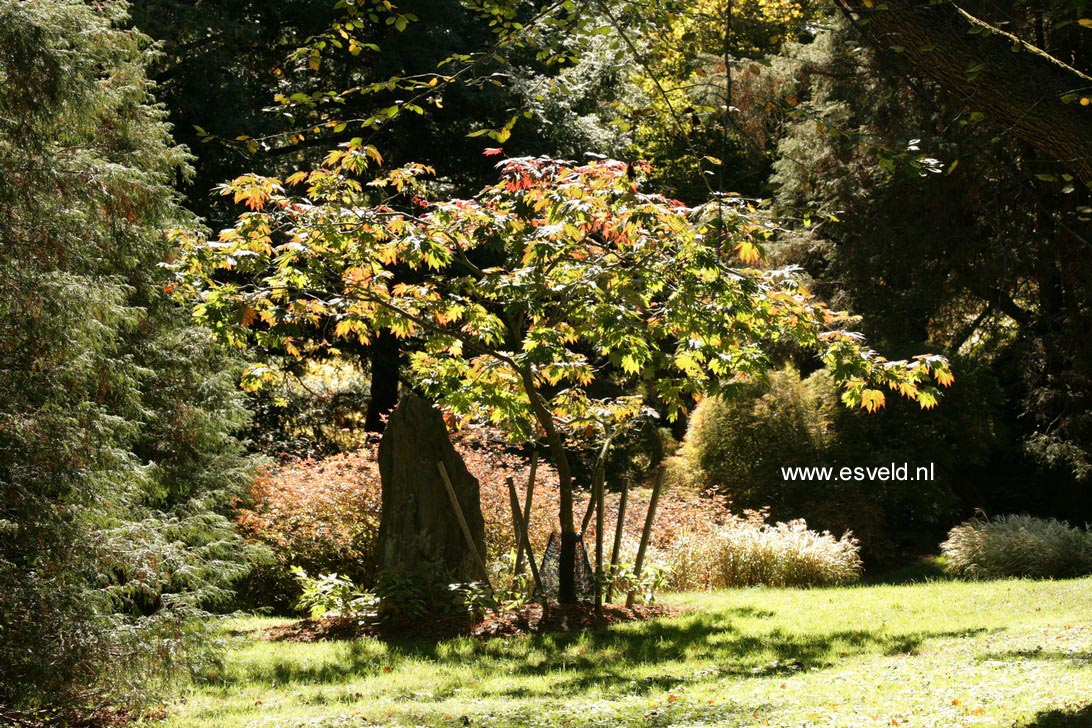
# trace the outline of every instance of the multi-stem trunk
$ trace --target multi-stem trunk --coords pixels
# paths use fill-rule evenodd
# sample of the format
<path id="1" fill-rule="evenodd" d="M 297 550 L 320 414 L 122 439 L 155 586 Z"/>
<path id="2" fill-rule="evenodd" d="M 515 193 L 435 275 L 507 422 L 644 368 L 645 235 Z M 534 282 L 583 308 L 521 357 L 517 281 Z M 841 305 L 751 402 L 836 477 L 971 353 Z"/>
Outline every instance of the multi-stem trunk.
<path id="1" fill-rule="evenodd" d="M 528 368 L 521 368 L 519 372 L 524 389 L 530 401 L 536 420 L 544 430 L 551 456 L 557 471 L 559 486 L 559 522 L 561 538 L 559 558 L 559 603 L 572 604 L 577 602 L 575 575 L 577 545 L 579 538 L 575 528 L 573 514 L 573 490 L 571 473 L 563 440 L 549 411 L 535 385 L 533 372 Z"/>

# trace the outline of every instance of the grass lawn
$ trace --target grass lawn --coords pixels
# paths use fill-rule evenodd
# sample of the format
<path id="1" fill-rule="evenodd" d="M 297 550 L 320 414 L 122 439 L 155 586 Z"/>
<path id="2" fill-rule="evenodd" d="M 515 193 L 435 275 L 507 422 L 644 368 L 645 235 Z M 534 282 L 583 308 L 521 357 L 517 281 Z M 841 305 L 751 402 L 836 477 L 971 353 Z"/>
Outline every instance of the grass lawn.
<path id="1" fill-rule="evenodd" d="M 272 643 L 259 639 L 257 631 L 279 620 L 253 618 L 231 623 L 235 635 L 223 671 L 192 690 L 156 728 L 251 726 L 768 726 L 1092 726 L 1092 578 L 1064 581 L 937 582 L 807 590 L 756 589 L 666 596 L 665 601 L 696 608 L 693 614 L 585 633 L 498 639 L 483 643 L 467 638 L 435 643 L 386 644 L 375 640 L 303 644 Z"/>

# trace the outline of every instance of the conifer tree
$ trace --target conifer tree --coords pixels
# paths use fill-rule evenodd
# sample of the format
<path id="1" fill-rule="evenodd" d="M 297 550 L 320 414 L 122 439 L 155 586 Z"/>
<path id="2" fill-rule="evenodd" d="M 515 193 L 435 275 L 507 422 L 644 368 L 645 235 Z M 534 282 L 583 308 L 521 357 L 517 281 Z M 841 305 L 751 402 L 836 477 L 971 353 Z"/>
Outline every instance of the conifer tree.
<path id="1" fill-rule="evenodd" d="M 187 152 L 174 144 L 143 70 L 149 51 L 145 37 L 125 27 L 124 3 L 88 4 L 71 0 L 14 0 L 0 6 L 0 207 L 0 487 L 0 724 L 27 712 L 73 722 L 139 709 L 156 689 L 193 666 L 207 613 L 241 571 L 240 545 L 222 511 L 245 482 L 247 464 L 231 434 L 246 418 L 232 385 L 231 360 L 167 298 L 159 265 L 168 255 L 167 228 L 195 225 L 181 210 L 171 184 L 187 170 Z"/>

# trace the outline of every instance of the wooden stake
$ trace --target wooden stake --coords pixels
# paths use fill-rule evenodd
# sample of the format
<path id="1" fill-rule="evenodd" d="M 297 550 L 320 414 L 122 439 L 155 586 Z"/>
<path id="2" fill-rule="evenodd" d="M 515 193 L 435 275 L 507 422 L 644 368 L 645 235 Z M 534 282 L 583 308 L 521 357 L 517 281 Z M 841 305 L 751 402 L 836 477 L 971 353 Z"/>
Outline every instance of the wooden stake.
<path id="1" fill-rule="evenodd" d="M 629 490 L 629 481 L 627 477 L 623 482 L 618 511 L 616 528 L 612 548 L 610 567 L 610 574 L 615 574 L 618 566 L 622 541 L 624 530 L 624 522 Z M 611 603 L 613 592 L 613 577 L 608 584 L 606 596 L 606 602 Z"/>
<path id="2" fill-rule="evenodd" d="M 639 580 L 641 573 L 644 559 L 650 537 L 658 501 L 665 477 L 665 468 L 661 464 L 657 471 L 654 482 L 649 505 L 634 568 L 634 580 Z M 630 610 L 634 605 L 636 590 L 632 589 L 627 595 L 626 608 Z"/>
<path id="3" fill-rule="evenodd" d="M 520 515 L 520 508 L 518 498 L 513 480 L 511 476 L 507 476 L 505 480 L 509 493 L 510 506 L 516 552 L 513 575 L 519 575 L 522 569 L 523 543 L 522 529 Z"/>
<path id="4" fill-rule="evenodd" d="M 437 467 L 444 483 L 458 521 L 469 549 L 489 589 L 493 590 L 486 567 L 476 546 L 453 487 L 443 462 L 438 462 Z"/>
<path id="5" fill-rule="evenodd" d="M 601 610 L 603 602 L 603 541 L 604 519 L 604 495 L 605 475 L 604 470 L 600 468 L 595 479 L 596 523 L 595 548 L 596 560 L 595 586 L 594 590 L 595 598 L 595 604 L 597 611 Z"/>
<path id="6" fill-rule="evenodd" d="M 510 500 L 512 506 L 514 518 L 518 520 L 518 531 L 521 541 L 519 545 L 519 552 L 527 554 L 528 563 L 530 567 L 534 581 L 534 593 L 542 587 L 538 569 L 529 539 L 529 526 L 527 521 L 520 516 L 518 508 L 518 499 L 513 480 L 509 476 L 506 480 L 509 488 Z"/>
<path id="7" fill-rule="evenodd" d="M 527 493 L 523 511 L 522 528 L 526 531 L 529 526 L 532 500 L 537 471 L 538 458 L 538 454 L 536 450 L 532 450 L 531 462 L 527 487 Z M 522 539 L 517 545 L 517 556 L 515 568 L 517 574 L 522 572 L 522 560 L 524 553 Z M 533 557 L 529 549 L 526 553 L 529 560 L 533 563 Z"/>

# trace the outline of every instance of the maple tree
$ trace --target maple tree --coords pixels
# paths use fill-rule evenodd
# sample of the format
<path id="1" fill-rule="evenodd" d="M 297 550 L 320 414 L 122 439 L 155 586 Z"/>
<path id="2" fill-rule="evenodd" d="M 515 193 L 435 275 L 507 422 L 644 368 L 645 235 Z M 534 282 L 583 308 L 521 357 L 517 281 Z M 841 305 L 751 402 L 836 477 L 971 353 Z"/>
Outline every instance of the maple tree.
<path id="1" fill-rule="evenodd" d="M 456 415 L 501 426 L 515 441 L 545 440 L 558 474 L 562 601 L 574 599 L 573 568 L 577 535 L 573 518 L 573 481 L 566 444 L 606 438 L 646 410 L 646 399 L 655 398 L 673 418 L 694 396 L 721 392 L 774 367 L 771 346 L 787 339 L 814 350 L 842 385 L 845 403 L 873 411 L 885 405 L 885 388 L 930 407 L 953 377 L 944 357 L 925 355 L 902 361 L 885 360 L 846 328 L 854 319 L 813 298 L 792 269 L 762 268 L 763 243 L 777 227 L 749 202 L 724 196 L 694 207 L 640 189 L 636 179 L 648 169 L 608 159 L 579 164 L 546 158 L 514 158 L 499 162 L 500 180 L 473 198 L 427 201 L 426 166 L 410 164 L 364 182 L 361 178 L 382 159 L 373 147 L 350 143 L 330 153 L 321 167 L 282 180 L 248 174 L 223 186 L 222 192 L 251 208 L 215 241 L 183 236 L 176 270 L 181 293 L 195 298 L 197 316 L 228 340 L 280 346 L 297 357 L 349 337 L 366 341 L 384 329 L 424 344 L 409 360 L 415 383 Z M 595 397 L 591 384 L 610 374 L 633 396 Z M 269 371 L 254 366 L 244 374 L 246 384 L 257 387 Z M 415 211 L 392 207 L 395 199 L 409 199 Z M 304 186 L 305 195 L 290 194 L 291 186 Z"/>

